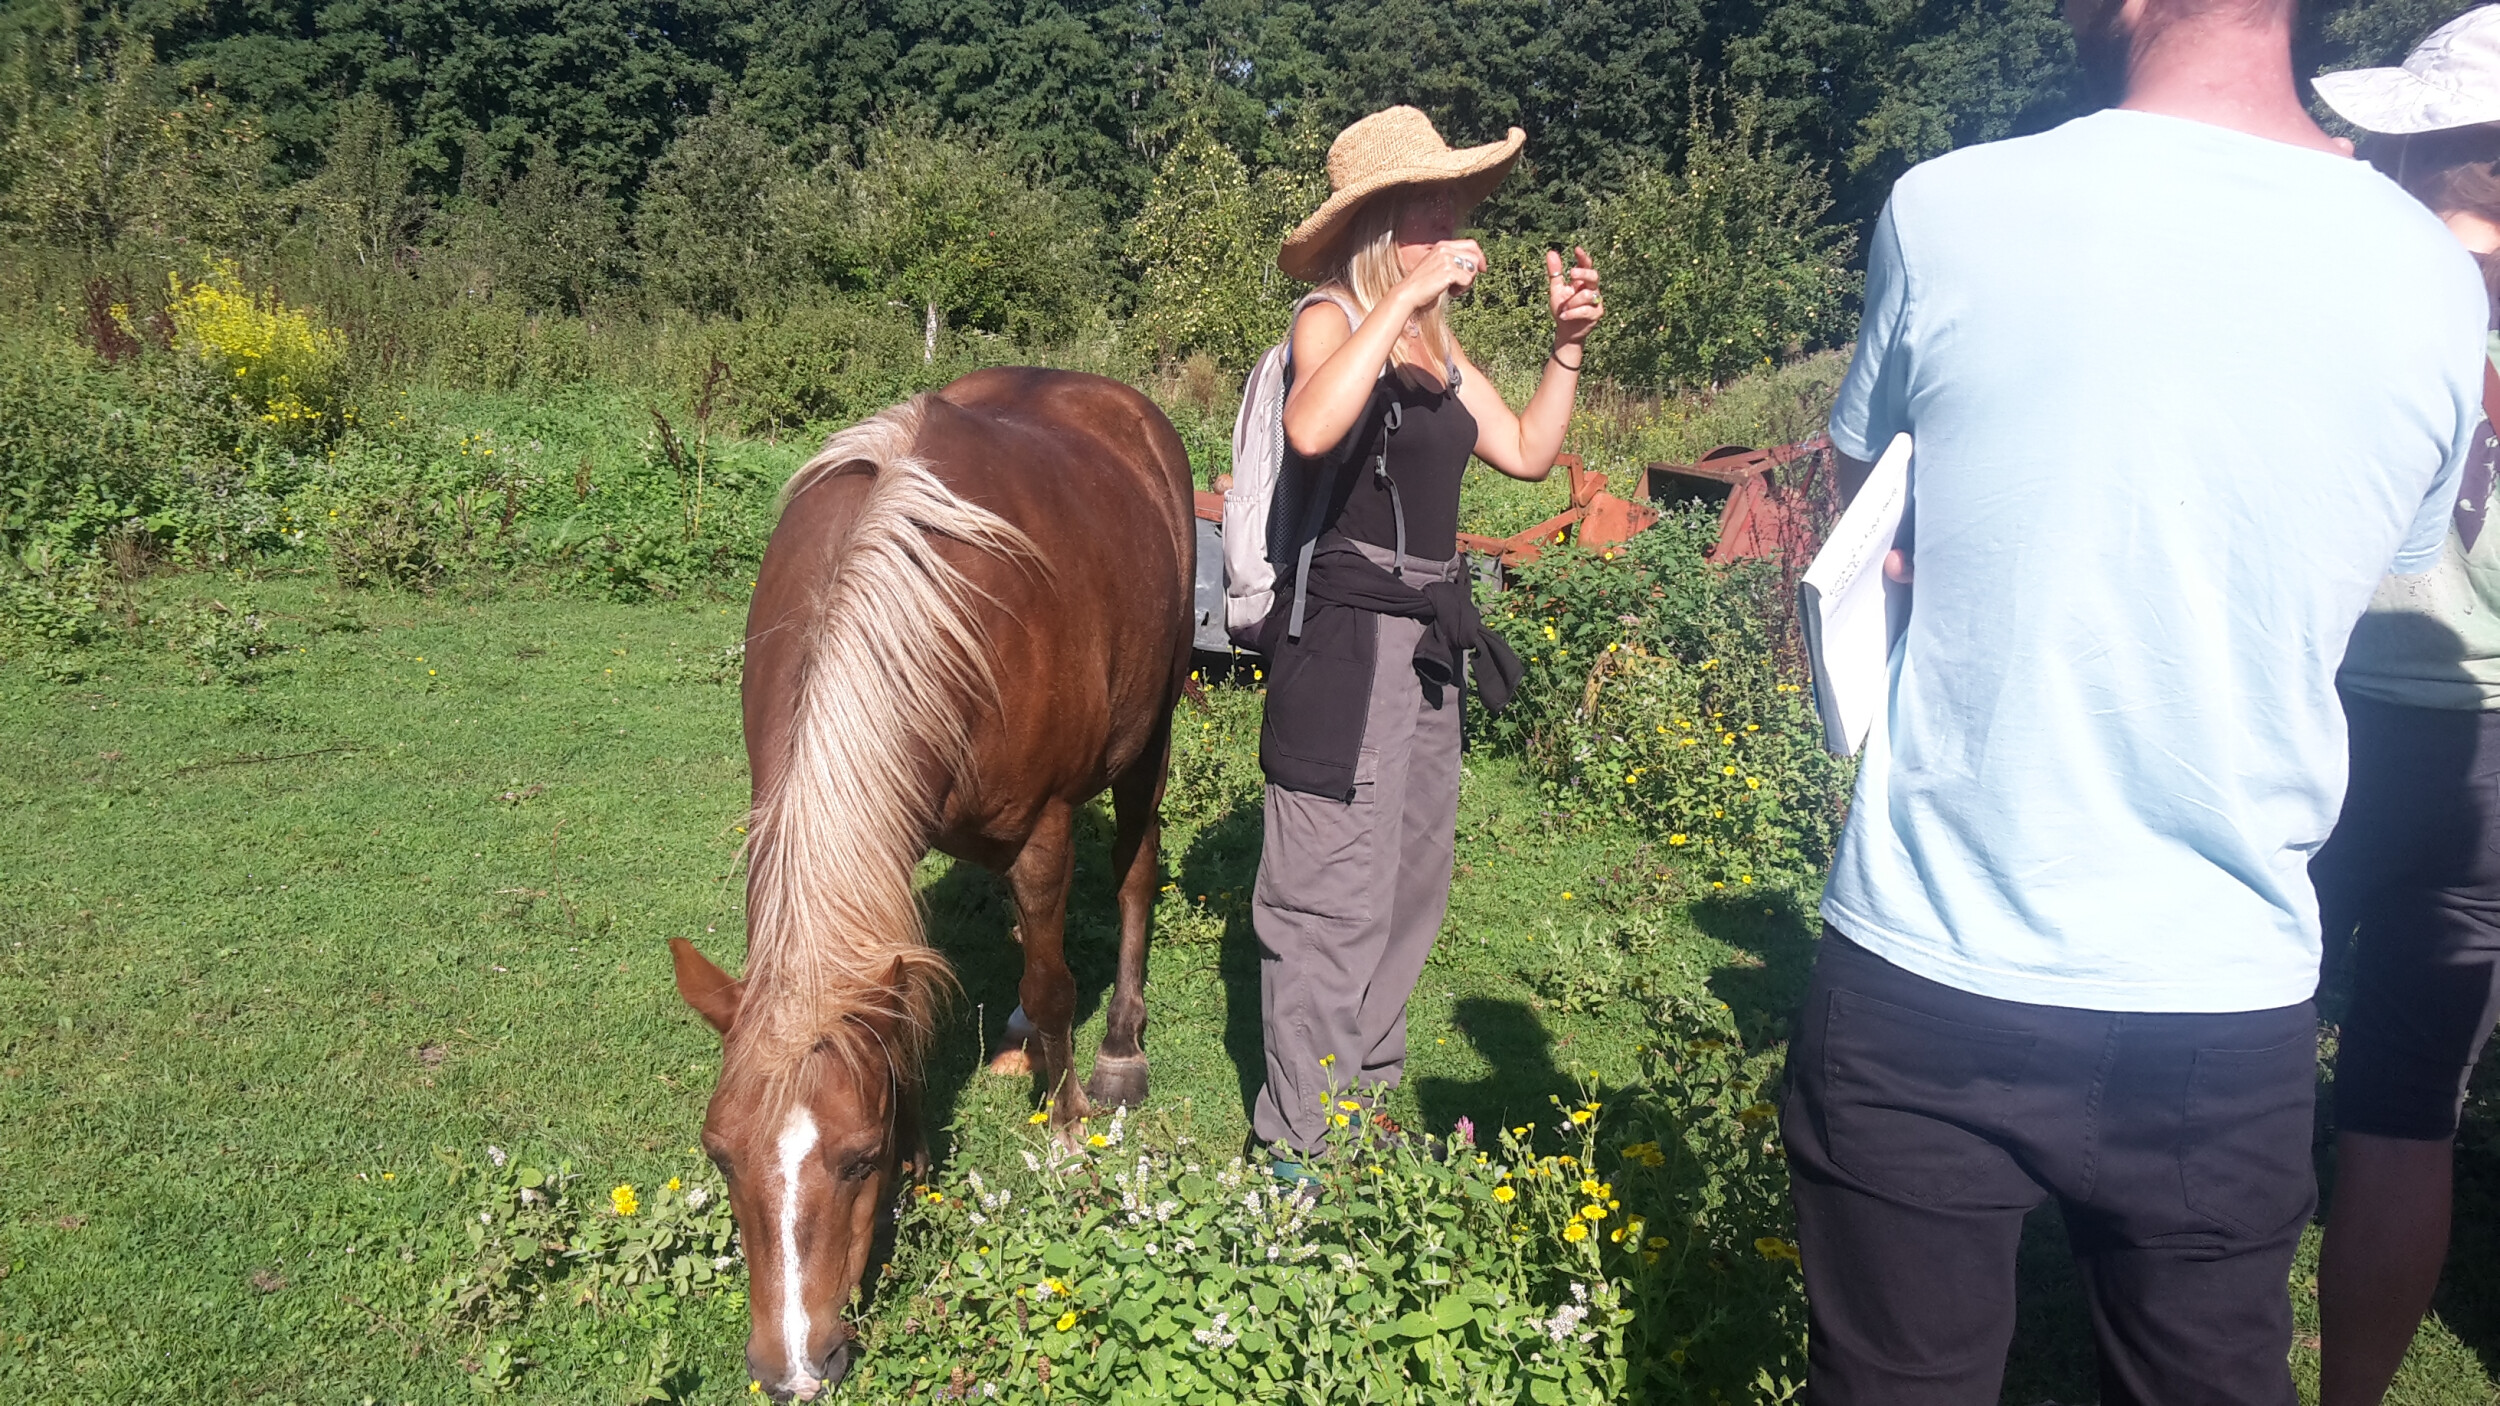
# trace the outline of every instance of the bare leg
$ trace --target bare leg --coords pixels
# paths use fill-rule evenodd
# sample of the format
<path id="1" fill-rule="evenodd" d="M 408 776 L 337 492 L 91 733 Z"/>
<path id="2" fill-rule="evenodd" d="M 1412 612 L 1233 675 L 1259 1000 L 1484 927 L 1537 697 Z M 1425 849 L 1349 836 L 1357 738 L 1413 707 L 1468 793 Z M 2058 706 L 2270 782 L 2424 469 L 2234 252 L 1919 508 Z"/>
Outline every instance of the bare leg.
<path id="1" fill-rule="evenodd" d="M 1121 876 L 1118 893 L 1121 935 L 1115 987 L 1088 1091 L 1095 1102 L 1110 1106 L 1142 1106 L 1148 1092 L 1150 1070 L 1140 1043 L 1147 1013 L 1142 990 L 1159 867 L 1159 808 L 1168 762 L 1168 728 L 1162 739 L 1114 782 L 1113 794 L 1117 823 L 1113 864 Z"/>
<path id="2" fill-rule="evenodd" d="M 1053 1102 L 1052 1126 L 1064 1136 L 1091 1109 L 1073 1073 L 1072 1042 L 1075 984 L 1064 953 L 1064 924 L 1073 860 L 1073 807 L 1063 800 L 1048 804 L 1007 874 L 1017 907 L 1024 950 L 1024 972 L 1019 991 L 1022 1008 L 1037 1029 L 1046 1089 Z"/>
<path id="3" fill-rule="evenodd" d="M 2397 1372 L 2435 1293 L 2449 1240 L 2453 1169 L 2453 1142 L 2400 1139 L 2346 1131 L 2338 1139 L 2335 1186 L 2322 1249 L 2319 1288 L 2323 1330 L 2320 1406 L 2377 1406 Z"/>

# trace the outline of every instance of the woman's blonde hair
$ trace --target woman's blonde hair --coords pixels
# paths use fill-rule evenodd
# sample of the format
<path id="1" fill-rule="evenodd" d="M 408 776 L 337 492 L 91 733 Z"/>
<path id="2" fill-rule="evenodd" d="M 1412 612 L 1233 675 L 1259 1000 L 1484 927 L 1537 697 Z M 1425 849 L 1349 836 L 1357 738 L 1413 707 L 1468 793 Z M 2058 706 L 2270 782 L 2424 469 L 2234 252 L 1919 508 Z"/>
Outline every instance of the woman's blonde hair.
<path id="1" fill-rule="evenodd" d="M 1368 201 L 1353 214 L 1343 244 L 1345 259 L 1330 282 L 1346 291 L 1366 316 L 1385 300 L 1406 274 L 1398 259 L 1396 233 L 1399 218 L 1410 202 L 1422 198 L 1449 198 L 1439 187 L 1423 186 L 1388 192 Z M 1423 345 L 1437 363 L 1431 370 L 1446 377 L 1455 364 L 1455 343 L 1448 324 L 1449 297 L 1446 293 L 1414 319 Z M 1405 342 L 1401 341 L 1392 354 L 1392 364 L 1404 369 L 1407 363 Z"/>

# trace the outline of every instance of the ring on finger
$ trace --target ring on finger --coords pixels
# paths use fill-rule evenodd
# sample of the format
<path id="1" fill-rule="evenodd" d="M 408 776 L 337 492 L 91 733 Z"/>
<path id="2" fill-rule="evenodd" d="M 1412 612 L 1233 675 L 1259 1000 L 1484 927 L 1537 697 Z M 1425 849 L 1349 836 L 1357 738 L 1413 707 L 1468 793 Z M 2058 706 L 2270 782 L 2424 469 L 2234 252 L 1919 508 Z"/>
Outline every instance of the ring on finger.
<path id="1" fill-rule="evenodd" d="M 1453 263 L 1462 271 L 1473 273 L 1476 268 L 1475 261 L 1470 257 L 1463 255 L 1454 256 Z"/>

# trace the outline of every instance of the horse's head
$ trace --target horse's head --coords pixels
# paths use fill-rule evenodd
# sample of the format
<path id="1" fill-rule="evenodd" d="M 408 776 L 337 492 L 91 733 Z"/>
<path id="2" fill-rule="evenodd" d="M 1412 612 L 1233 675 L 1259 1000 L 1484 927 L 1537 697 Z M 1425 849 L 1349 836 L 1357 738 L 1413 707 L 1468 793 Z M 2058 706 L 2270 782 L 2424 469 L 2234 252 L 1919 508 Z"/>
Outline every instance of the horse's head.
<path id="1" fill-rule="evenodd" d="M 915 1133 L 906 1127 L 910 1070 L 898 1069 L 889 1032 L 864 1028 L 844 1049 L 823 1042 L 798 1054 L 805 1067 L 792 1071 L 779 1062 L 729 1059 L 710 1103 L 702 1135 L 703 1148 L 723 1173 L 750 1275 L 751 1332 L 747 1347 L 748 1371 L 776 1400 L 811 1400 L 831 1392 L 852 1365 L 852 1329 L 841 1317 L 871 1260 L 880 1223 Z M 736 1049 L 746 990 L 682 939 L 672 940 L 677 985 L 683 998 Z"/>

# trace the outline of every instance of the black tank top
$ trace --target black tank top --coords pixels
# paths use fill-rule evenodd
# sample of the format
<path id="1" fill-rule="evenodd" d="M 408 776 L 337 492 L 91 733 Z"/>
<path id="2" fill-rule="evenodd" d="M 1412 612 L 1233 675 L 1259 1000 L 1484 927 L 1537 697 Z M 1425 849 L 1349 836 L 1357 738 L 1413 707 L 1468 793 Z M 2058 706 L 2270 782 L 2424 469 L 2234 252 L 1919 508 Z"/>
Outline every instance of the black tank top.
<path id="1" fill-rule="evenodd" d="M 1404 510 L 1407 555 L 1426 560 L 1446 560 L 1455 556 L 1460 484 L 1477 436 L 1477 422 L 1460 401 L 1455 383 L 1435 389 L 1420 388 L 1394 372 L 1378 381 L 1357 425 L 1333 452 L 1314 461 L 1288 450 L 1287 483 L 1309 483 L 1313 474 L 1327 475 L 1332 485 L 1326 527 L 1352 539 L 1394 549 L 1397 545 L 1396 518 L 1389 489 L 1374 470 L 1384 435 L 1388 445 L 1387 470 Z M 1400 408 L 1400 427 L 1391 434 L 1384 423 L 1393 400 Z"/>

